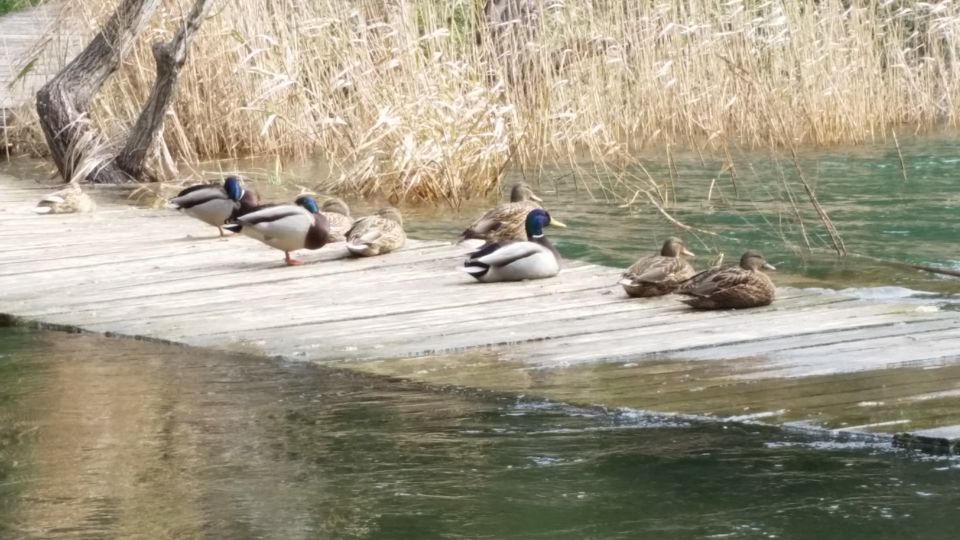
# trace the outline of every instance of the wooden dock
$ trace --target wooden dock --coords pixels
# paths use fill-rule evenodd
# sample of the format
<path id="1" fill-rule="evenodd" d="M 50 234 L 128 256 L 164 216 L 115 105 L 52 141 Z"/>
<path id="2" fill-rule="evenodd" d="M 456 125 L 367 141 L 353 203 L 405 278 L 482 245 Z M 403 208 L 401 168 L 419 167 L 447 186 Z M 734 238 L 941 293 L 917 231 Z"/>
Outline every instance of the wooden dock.
<path id="1" fill-rule="evenodd" d="M 81 49 L 79 35 L 51 33 L 64 5 L 60 0 L 51 0 L 38 6 L 0 16 L 0 144 L 7 142 L 3 138 L 4 130 L 15 121 L 16 110 L 20 107 L 32 104 L 35 94 L 44 83 L 51 78 Z"/>
<path id="2" fill-rule="evenodd" d="M 281 254 L 247 238 L 216 239 L 216 230 L 171 211 L 143 209 L 107 203 L 90 215 L 39 216 L 31 208 L 44 190 L 0 175 L 0 315 L 50 326 L 331 364 L 438 385 L 454 385 L 576 403 L 749 422 L 883 438 L 898 434 L 897 442 L 960 453 L 960 314 L 911 304 L 877 303 L 806 290 L 783 288 L 773 306 L 747 311 L 695 312 L 673 299 L 628 300 L 617 285 L 618 269 L 570 261 L 557 279 L 507 284 L 478 284 L 457 269 L 466 249 L 443 242 L 411 240 L 404 250 L 379 258 L 347 259 L 342 244 L 300 254 L 312 265 L 283 267 Z"/>

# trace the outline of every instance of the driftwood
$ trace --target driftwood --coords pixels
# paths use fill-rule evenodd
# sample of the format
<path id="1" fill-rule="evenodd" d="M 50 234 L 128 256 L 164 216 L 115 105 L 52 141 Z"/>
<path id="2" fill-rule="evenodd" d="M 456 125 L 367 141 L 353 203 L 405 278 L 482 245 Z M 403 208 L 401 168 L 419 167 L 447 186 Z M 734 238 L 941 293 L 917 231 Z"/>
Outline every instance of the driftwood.
<path id="1" fill-rule="evenodd" d="M 144 169 L 145 159 L 162 127 L 164 116 L 173 97 L 179 72 L 185 61 L 190 42 L 212 5 L 214 0 L 196 0 L 191 11 L 171 41 L 152 45 L 157 68 L 157 78 L 148 100 L 122 148 L 117 154 L 100 157 L 95 156 L 101 144 L 101 135 L 93 128 L 90 116 L 90 106 L 94 97 L 111 75 L 116 72 L 159 4 L 161 0 L 121 0 L 120 4 L 101 30 L 80 54 L 37 92 L 37 109 L 41 125 L 54 162 L 65 181 L 86 180 L 99 183 L 122 183 L 152 178 Z M 87 165 L 92 160 L 98 161 L 94 167 Z"/>
<path id="2" fill-rule="evenodd" d="M 937 267 L 925 265 L 909 263 L 892 263 L 899 266 L 906 267 L 927 272 L 956 277 L 960 277 L 960 270 L 956 270 L 948 268 Z"/>

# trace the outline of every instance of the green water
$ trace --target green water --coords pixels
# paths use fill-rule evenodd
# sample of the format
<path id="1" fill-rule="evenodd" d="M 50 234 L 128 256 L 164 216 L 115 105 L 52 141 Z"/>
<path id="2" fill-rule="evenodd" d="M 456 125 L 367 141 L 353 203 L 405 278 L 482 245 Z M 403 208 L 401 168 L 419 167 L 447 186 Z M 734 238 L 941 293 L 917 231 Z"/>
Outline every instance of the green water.
<path id="1" fill-rule="evenodd" d="M 474 394 L 420 386 L 312 366 L 129 341 L 19 329 L 0 329 L 0 538 L 221 538 L 508 539 L 727 538 L 854 539 L 953 538 L 960 522 L 960 461 L 907 454 L 869 443 L 826 440 L 761 428 L 713 425 L 557 405 L 526 398 Z"/>

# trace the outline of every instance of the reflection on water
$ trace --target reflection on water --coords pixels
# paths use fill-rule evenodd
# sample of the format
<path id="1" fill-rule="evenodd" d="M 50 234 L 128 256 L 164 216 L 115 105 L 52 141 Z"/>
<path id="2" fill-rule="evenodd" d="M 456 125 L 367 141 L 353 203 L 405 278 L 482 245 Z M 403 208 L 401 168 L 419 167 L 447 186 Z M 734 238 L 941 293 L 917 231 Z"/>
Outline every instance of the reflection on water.
<path id="1" fill-rule="evenodd" d="M 832 442 L 758 428 L 696 424 L 423 387 L 313 366 L 80 335 L 1 329 L 0 334 L 0 537 L 52 537 L 413 538 L 944 538 L 955 532 L 960 501 L 960 462 L 923 459 L 869 444 Z"/>

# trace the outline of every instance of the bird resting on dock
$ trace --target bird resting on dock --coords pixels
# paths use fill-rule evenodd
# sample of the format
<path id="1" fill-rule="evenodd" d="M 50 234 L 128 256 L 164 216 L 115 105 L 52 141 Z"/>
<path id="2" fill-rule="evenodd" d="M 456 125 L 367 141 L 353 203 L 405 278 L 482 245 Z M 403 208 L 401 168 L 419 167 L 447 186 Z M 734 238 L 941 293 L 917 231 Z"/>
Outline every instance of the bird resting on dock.
<path id="1" fill-rule="evenodd" d="M 535 194 L 526 182 L 516 182 L 511 189 L 510 202 L 502 204 L 488 211 L 472 223 L 461 235 L 463 239 L 481 239 L 488 242 L 511 241 L 524 241 L 528 239 L 525 228 L 526 219 L 530 211 L 541 207 L 542 199 Z"/>
<path id="2" fill-rule="evenodd" d="M 379 210 L 376 214 L 357 219 L 346 235 L 346 248 L 353 256 L 374 256 L 388 253 L 403 246 L 406 241 L 406 236 L 403 226 L 403 219 L 401 213 L 395 207 L 386 207 Z"/>
<path id="3" fill-rule="evenodd" d="M 671 237 L 664 242 L 659 253 L 642 258 L 632 265 L 622 274 L 622 278 L 619 282 L 630 297 L 648 297 L 665 295 L 673 292 L 679 287 L 680 283 L 694 276 L 696 272 L 683 256 L 694 257 L 693 253 L 687 250 L 682 239 Z"/>
<path id="4" fill-rule="evenodd" d="M 565 228 L 563 223 L 551 218 L 550 214 L 542 208 L 536 208 L 527 214 L 525 222 L 526 241 L 506 241 L 489 243 L 470 254 L 461 269 L 482 282 L 497 282 L 547 278 L 555 276 L 559 273 L 562 258 L 559 253 L 544 233 L 544 228 L 551 225 Z"/>
<path id="5" fill-rule="evenodd" d="M 763 255 L 756 251 L 751 250 L 743 253 L 739 265 L 710 269 L 697 274 L 683 283 L 677 292 L 688 297 L 683 302 L 697 309 L 741 309 L 768 305 L 773 301 L 776 288 L 771 279 L 761 269 L 775 270 L 775 267 L 767 263 Z"/>
<path id="6" fill-rule="evenodd" d="M 334 197 L 326 200 L 320 208 L 320 213 L 328 220 L 330 235 L 329 242 L 339 242 L 346 240 L 346 233 L 352 228 L 354 221 L 350 213 L 349 207 L 342 199 Z"/>
<path id="7" fill-rule="evenodd" d="M 88 213 L 95 210 L 96 205 L 89 195 L 84 192 L 77 183 L 73 182 L 67 184 L 64 188 L 44 196 L 33 210 L 37 213 L 44 214 Z"/>

